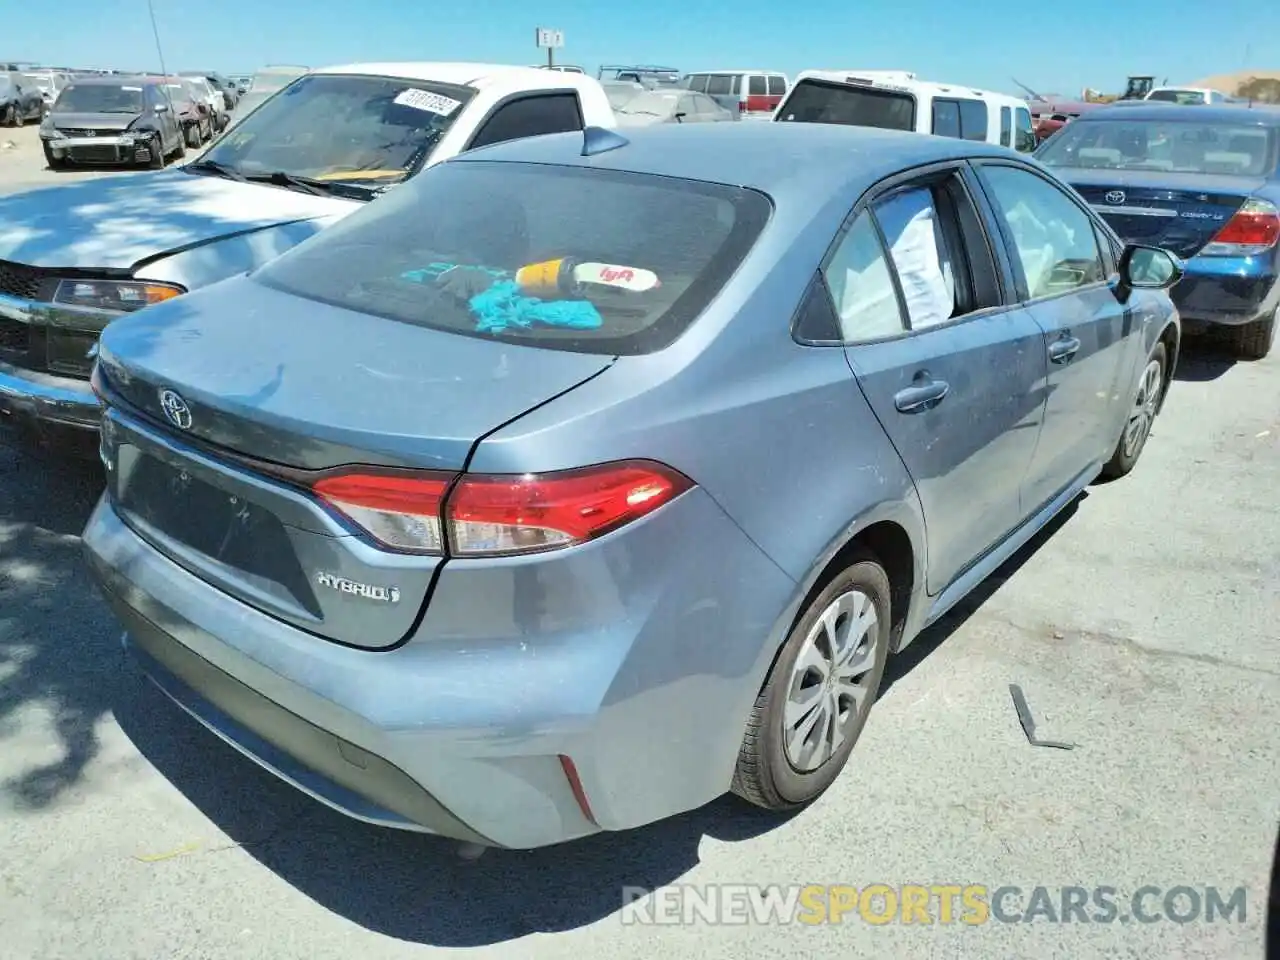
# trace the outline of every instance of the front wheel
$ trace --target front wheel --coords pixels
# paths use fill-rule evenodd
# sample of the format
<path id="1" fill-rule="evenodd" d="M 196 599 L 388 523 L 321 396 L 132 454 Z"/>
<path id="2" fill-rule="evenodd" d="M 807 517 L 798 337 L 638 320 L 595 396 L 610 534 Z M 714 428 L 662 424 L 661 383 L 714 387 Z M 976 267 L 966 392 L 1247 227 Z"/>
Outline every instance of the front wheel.
<path id="1" fill-rule="evenodd" d="M 193 149 L 198 149 L 202 144 L 203 140 L 198 122 L 185 127 L 185 137 L 186 145 Z"/>
<path id="2" fill-rule="evenodd" d="M 754 705 L 740 751 L 731 790 L 758 807 L 778 811 L 797 808 L 819 797 L 840 774 L 865 724 L 883 677 L 890 637 L 890 583 L 882 567 L 868 555 L 861 556 L 831 580 L 807 606 L 787 638 Z"/>
<path id="3" fill-rule="evenodd" d="M 1105 479 L 1116 479 L 1129 473 L 1135 466 L 1145 446 L 1159 408 L 1165 385 L 1165 372 L 1167 368 L 1167 352 L 1163 343 L 1157 343 L 1140 374 L 1132 398 L 1122 435 L 1112 456 L 1101 472 Z"/>
<path id="4" fill-rule="evenodd" d="M 1280 314 L 1280 307 L 1271 316 L 1239 327 L 1235 334 L 1236 353 L 1241 359 L 1260 360 L 1268 356 L 1274 341 L 1277 318 Z"/>
<path id="5" fill-rule="evenodd" d="M 42 145 L 47 165 L 49 169 L 54 170 L 65 168 L 67 162 L 65 158 L 60 158 L 55 155 L 47 142 Z"/>
<path id="6" fill-rule="evenodd" d="M 14 127 L 21 126 L 20 115 L 16 104 L 11 104 L 2 111 L 0 111 L 0 121 L 6 126 Z"/>
<path id="7" fill-rule="evenodd" d="M 164 151 L 163 140 L 160 134 L 156 134 L 152 139 L 149 146 L 149 157 L 146 165 L 153 170 L 159 170 L 164 168 L 166 160 Z"/>

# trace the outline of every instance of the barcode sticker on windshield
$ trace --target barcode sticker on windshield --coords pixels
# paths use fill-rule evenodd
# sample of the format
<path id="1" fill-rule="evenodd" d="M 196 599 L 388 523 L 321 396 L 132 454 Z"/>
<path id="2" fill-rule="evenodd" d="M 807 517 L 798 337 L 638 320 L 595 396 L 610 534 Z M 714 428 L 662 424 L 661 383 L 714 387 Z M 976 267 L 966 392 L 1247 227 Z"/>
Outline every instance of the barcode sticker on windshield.
<path id="1" fill-rule="evenodd" d="M 460 106 L 461 102 L 439 94 L 428 92 L 423 90 L 410 88 L 403 91 L 395 97 L 394 103 L 430 112 L 443 116 L 449 116 Z"/>

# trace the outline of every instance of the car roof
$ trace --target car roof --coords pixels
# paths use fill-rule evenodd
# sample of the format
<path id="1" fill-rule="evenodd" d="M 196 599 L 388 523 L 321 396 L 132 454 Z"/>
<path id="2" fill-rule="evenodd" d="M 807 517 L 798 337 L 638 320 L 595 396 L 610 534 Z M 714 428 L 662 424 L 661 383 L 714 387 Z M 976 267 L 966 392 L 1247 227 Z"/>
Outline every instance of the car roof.
<path id="1" fill-rule="evenodd" d="M 835 193 L 862 189 L 902 170 L 933 162 L 968 156 L 1016 157 L 1006 148 L 985 143 L 874 128 L 808 123 L 743 122 L 688 125 L 658 124 L 615 131 L 627 141 L 626 146 L 582 157 L 583 132 L 540 136 L 498 144 L 465 153 L 447 162 L 508 161 L 591 167 L 751 187 L 760 190 L 781 201 L 823 202 Z"/>
<path id="2" fill-rule="evenodd" d="M 500 85 L 574 89 L 597 81 L 582 74 L 526 66 L 463 62 L 367 62 L 319 68 L 311 72 L 315 74 L 335 74 L 384 76 L 481 88 L 489 86 Z"/>
<path id="3" fill-rule="evenodd" d="M 1274 105 L 1241 103 L 1224 105 L 1208 104 L 1181 105 L 1165 101 L 1147 101 L 1143 100 L 1108 104 L 1080 116 L 1076 122 L 1103 122 L 1114 119 L 1137 120 L 1156 120 L 1219 123 L 1230 122 L 1272 127 L 1280 126 L 1280 108 Z"/>
<path id="4" fill-rule="evenodd" d="M 764 68 L 725 68 L 723 69 L 697 70 L 689 71 L 688 75 L 731 74 L 761 74 L 773 76 L 786 76 L 783 71 L 763 69 Z"/>
<path id="5" fill-rule="evenodd" d="M 98 76 L 73 77 L 72 83 L 77 86 L 99 85 L 118 86 L 130 86 L 153 85 L 165 82 L 163 77 L 144 75 L 110 75 Z"/>

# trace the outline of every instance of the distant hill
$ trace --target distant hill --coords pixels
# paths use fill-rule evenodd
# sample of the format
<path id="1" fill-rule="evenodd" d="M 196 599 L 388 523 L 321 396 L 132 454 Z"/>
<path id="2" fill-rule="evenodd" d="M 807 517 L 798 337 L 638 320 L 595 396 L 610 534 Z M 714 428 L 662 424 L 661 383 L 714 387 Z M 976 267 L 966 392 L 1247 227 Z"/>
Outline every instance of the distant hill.
<path id="1" fill-rule="evenodd" d="M 1235 73 L 1214 76 L 1199 80 L 1188 86 L 1209 88 L 1219 90 L 1229 95 L 1251 97 L 1260 101 L 1280 104 L 1280 71 L 1245 70 Z"/>

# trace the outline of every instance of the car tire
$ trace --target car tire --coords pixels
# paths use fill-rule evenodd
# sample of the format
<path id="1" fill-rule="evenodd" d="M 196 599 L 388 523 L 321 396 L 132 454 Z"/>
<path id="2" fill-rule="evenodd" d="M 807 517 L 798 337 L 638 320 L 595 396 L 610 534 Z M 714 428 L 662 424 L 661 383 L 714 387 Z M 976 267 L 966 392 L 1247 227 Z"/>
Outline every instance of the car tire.
<path id="1" fill-rule="evenodd" d="M 149 158 L 147 162 L 148 169 L 159 170 L 165 168 L 166 160 L 163 144 L 163 140 L 160 134 L 156 134 L 152 139 L 149 148 Z"/>
<path id="2" fill-rule="evenodd" d="M 64 169 L 67 164 L 67 159 L 56 157 L 47 143 L 42 144 L 44 156 L 46 160 L 47 167 L 52 170 Z"/>
<path id="3" fill-rule="evenodd" d="M 203 141 L 198 123 L 188 125 L 185 129 L 184 135 L 186 146 L 196 150 L 201 146 Z"/>
<path id="4" fill-rule="evenodd" d="M 20 115 L 16 104 L 11 104 L 4 109 L 2 117 L 3 125 L 10 127 L 16 127 L 21 126 Z"/>
<path id="5" fill-rule="evenodd" d="M 1157 343 L 1145 362 L 1131 393 L 1131 401 L 1127 410 L 1124 428 L 1111 457 L 1100 472 L 1104 479 L 1115 479 L 1126 475 L 1133 469 L 1142 453 L 1159 410 L 1165 389 L 1168 364 L 1167 351 L 1163 343 Z"/>
<path id="6" fill-rule="evenodd" d="M 1270 317 L 1240 326 L 1235 332 L 1235 352 L 1241 359 L 1260 360 L 1267 357 L 1274 342 L 1277 319 L 1280 315 L 1280 307 Z"/>
<path id="7" fill-rule="evenodd" d="M 734 793 L 756 806 L 775 812 L 804 807 L 823 793 L 841 772 L 864 726 L 883 677 L 891 633 L 889 580 L 883 568 L 869 554 L 861 553 L 809 601 L 787 637 L 753 706 L 740 750 L 731 788 Z M 842 738 L 832 748 L 833 732 Z M 845 685 L 832 682 L 844 675 Z"/>

